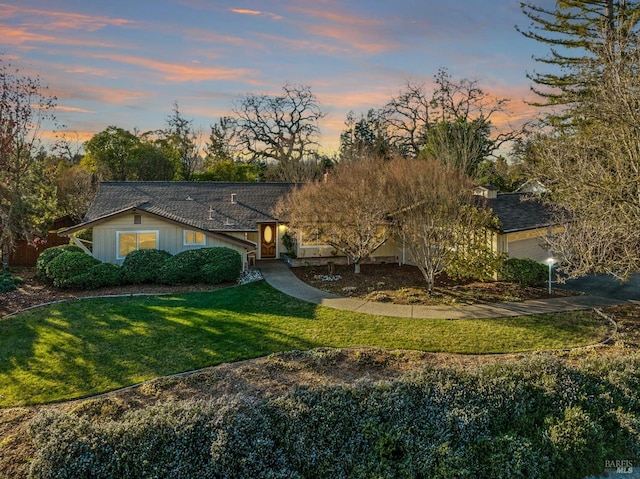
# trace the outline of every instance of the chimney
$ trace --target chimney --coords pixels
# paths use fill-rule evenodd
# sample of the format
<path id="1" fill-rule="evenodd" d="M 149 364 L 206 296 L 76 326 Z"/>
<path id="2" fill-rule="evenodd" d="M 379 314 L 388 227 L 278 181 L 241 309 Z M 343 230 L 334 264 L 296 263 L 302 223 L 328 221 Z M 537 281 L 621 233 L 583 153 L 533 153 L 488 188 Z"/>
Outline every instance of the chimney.
<path id="1" fill-rule="evenodd" d="M 237 202 L 237 194 L 235 193 L 231 193 L 231 201 L 230 199 L 231 204 L 236 204 Z"/>

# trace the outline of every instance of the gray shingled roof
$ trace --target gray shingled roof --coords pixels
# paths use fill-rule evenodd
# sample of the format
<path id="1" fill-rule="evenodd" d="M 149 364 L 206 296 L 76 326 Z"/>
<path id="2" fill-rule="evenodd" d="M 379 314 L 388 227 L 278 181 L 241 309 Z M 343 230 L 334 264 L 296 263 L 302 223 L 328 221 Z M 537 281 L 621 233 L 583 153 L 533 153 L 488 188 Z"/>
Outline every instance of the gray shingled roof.
<path id="1" fill-rule="evenodd" d="M 521 231 L 550 226 L 554 224 L 552 220 L 552 210 L 534 195 L 525 193 L 506 193 L 504 194 L 498 194 L 496 199 L 486 199 L 487 203 L 492 209 L 494 214 L 500 219 L 501 225 L 500 231 L 507 233 L 510 232 Z"/>
<path id="2" fill-rule="evenodd" d="M 289 183 L 234 183 L 212 182 L 102 182 L 97 195 L 82 223 L 92 222 L 129 209 L 134 208 L 167 218 L 202 230 L 216 232 L 255 231 L 259 222 L 276 221 L 271 211 L 279 200 L 297 185 Z M 522 231 L 552 225 L 551 210 L 533 195 L 524 193 L 498 194 L 497 198 L 485 200 L 501 221 L 501 231 L 506 232 Z M 236 204 L 231 203 L 231 194 L 236 194 Z"/>
<path id="3" fill-rule="evenodd" d="M 134 207 L 202 230 L 227 232 L 238 231 L 255 231 L 259 222 L 275 221 L 272 210 L 278 200 L 295 187 L 293 183 L 233 183 L 211 182 L 102 182 L 97 194 L 82 223 L 91 222 Z M 231 194 L 235 194 L 236 204 L 231 202 Z"/>

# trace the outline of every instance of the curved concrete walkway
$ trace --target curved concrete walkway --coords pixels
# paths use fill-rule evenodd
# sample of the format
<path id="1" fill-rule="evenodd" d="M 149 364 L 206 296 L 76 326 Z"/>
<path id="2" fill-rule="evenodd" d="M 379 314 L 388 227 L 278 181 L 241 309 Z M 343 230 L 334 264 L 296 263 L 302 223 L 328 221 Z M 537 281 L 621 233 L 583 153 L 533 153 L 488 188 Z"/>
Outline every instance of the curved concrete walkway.
<path id="1" fill-rule="evenodd" d="M 315 288 L 298 279 L 284 262 L 278 261 L 259 262 L 258 267 L 267 283 L 289 296 L 327 307 L 385 316 L 413 318 L 456 319 L 473 319 L 507 317 L 588 309 L 624 303 L 626 300 L 608 298 L 590 295 L 534 300 L 519 302 L 509 302 L 484 305 L 439 306 L 401 305 L 368 301 L 356 298 L 345 298 Z"/>

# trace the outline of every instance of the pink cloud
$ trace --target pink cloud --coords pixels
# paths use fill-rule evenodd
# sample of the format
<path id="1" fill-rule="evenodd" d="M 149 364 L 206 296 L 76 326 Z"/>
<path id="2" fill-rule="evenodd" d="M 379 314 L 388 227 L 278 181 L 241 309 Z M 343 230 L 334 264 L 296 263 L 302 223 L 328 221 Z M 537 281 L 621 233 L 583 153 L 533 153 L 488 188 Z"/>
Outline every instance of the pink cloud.
<path id="1" fill-rule="evenodd" d="M 54 44 L 87 47 L 91 46 L 104 47 L 113 47 L 114 45 L 106 42 L 86 40 L 87 39 L 75 39 L 55 36 L 53 35 L 45 35 L 31 32 L 23 28 L 13 28 L 0 25 L 0 35 L 3 39 L 3 43 L 16 46 L 20 45 L 36 43 Z"/>
<path id="2" fill-rule="evenodd" d="M 164 80 L 175 82 L 198 82 L 208 80 L 241 80 L 245 77 L 250 76 L 253 72 L 247 69 L 239 69 L 208 67 L 195 64 L 181 64 L 164 62 L 147 58 L 128 55 L 116 54 L 89 54 L 89 57 L 109 60 L 121 63 L 138 66 L 159 73 Z"/>
<path id="3" fill-rule="evenodd" d="M 29 8 L 21 8 L 20 6 L 5 4 L 0 4 L 1 18 L 12 18 L 24 15 L 43 18 L 41 22 L 35 23 L 33 20 L 25 25 L 46 30 L 57 30 L 66 31 L 70 29 L 93 31 L 101 29 L 108 26 L 122 26 L 134 23 L 133 21 L 122 18 L 112 18 L 104 16 L 96 16 L 58 11 Z"/>
<path id="4" fill-rule="evenodd" d="M 270 12 L 265 12 L 258 10 L 249 9 L 241 8 L 231 8 L 229 11 L 236 14 L 256 16 L 267 16 L 274 20 L 280 20 L 284 17 Z"/>

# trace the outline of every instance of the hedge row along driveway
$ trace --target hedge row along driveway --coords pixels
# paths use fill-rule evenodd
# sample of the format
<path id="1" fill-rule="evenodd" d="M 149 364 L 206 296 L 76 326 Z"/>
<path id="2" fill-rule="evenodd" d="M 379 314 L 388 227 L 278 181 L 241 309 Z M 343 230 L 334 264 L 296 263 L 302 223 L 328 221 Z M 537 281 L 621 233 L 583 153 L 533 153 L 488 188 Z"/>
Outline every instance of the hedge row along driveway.
<path id="1" fill-rule="evenodd" d="M 53 402 L 89 396 L 130 385 L 149 379 L 218 364 L 268 355 L 273 352 L 320 347 L 352 347 L 363 346 L 463 353 L 502 353 L 583 346 L 597 342 L 607 333 L 607 325 L 590 313 L 581 312 L 487 320 L 421 320 L 385 317 L 328 309 L 288 297 L 262 282 L 210 292 L 163 296 L 108 298 L 66 302 L 23 313 L 0 322 L 0 407 Z"/>

